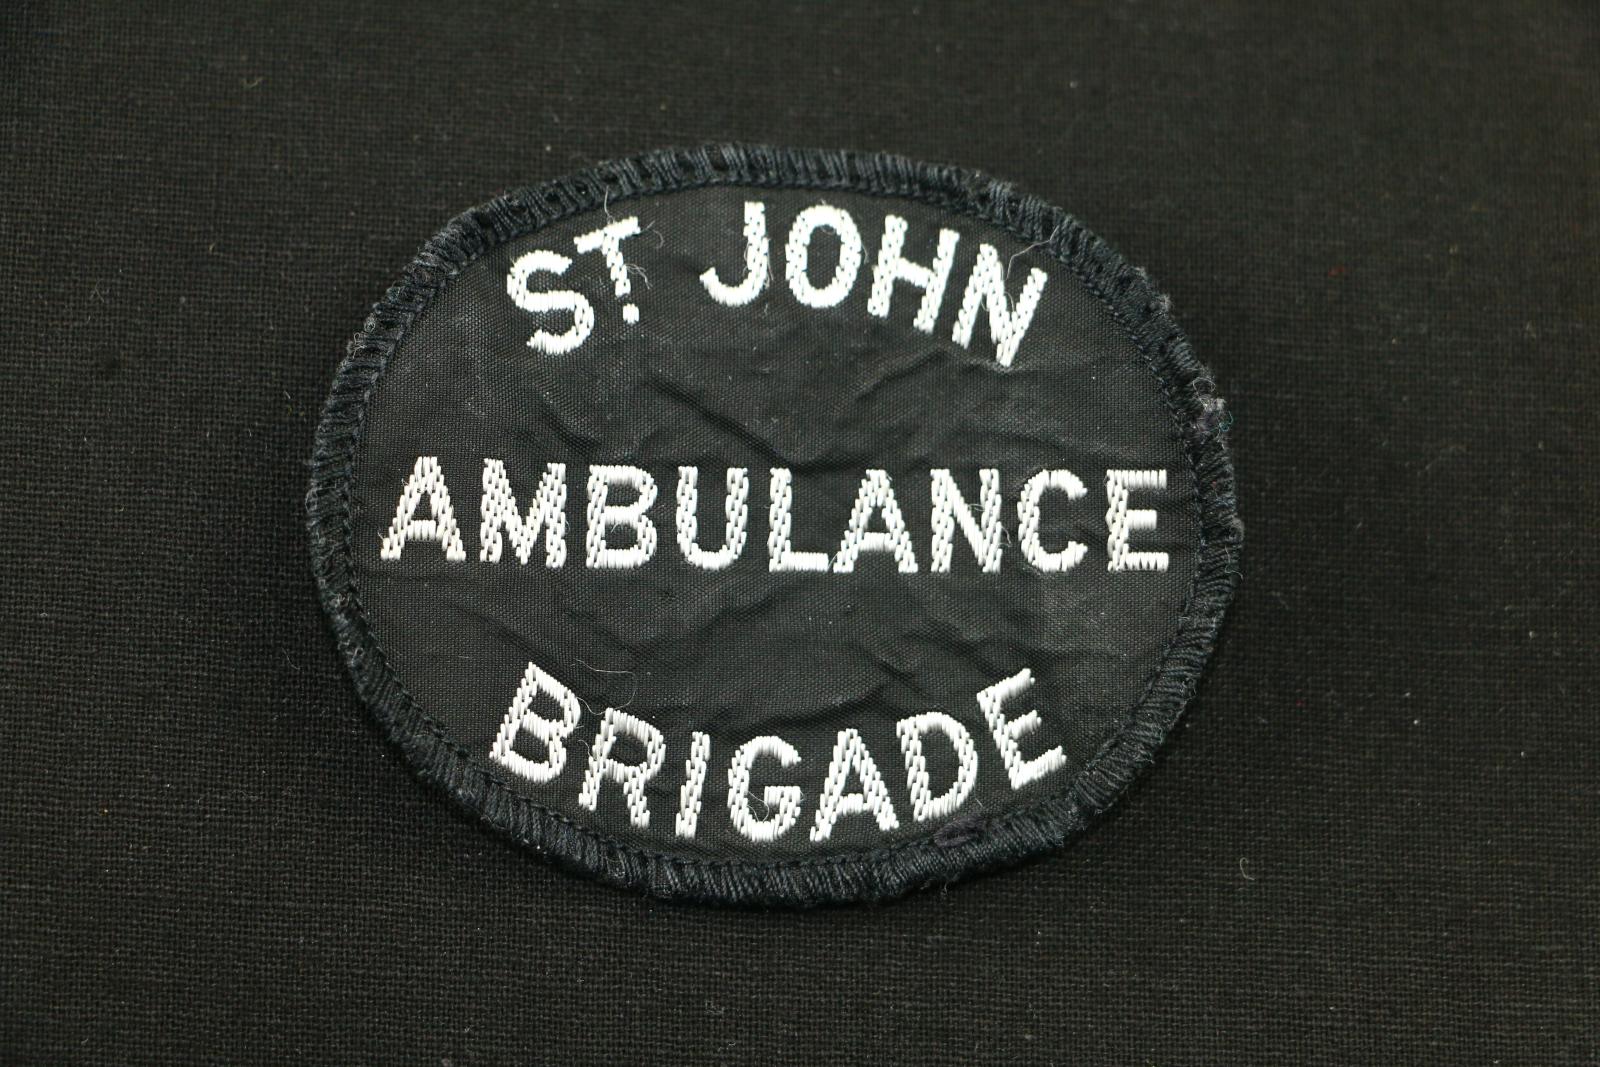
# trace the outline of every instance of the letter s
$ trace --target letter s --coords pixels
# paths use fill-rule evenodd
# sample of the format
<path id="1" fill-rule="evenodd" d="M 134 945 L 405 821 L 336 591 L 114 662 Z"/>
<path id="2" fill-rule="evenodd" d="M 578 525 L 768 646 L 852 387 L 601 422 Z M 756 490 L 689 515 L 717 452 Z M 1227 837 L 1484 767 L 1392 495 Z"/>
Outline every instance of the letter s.
<path id="1" fill-rule="evenodd" d="M 544 249 L 524 254 L 514 262 L 507 276 L 507 293 L 519 308 L 535 313 L 569 310 L 573 319 L 571 327 L 565 333 L 553 334 L 543 330 L 535 330 L 528 342 L 529 347 L 550 354 L 559 354 L 571 351 L 581 345 L 591 333 L 595 323 L 595 315 L 592 305 L 582 294 L 570 290 L 530 291 L 527 286 L 531 275 L 538 272 L 562 275 L 569 267 L 572 260 L 560 254 Z"/>

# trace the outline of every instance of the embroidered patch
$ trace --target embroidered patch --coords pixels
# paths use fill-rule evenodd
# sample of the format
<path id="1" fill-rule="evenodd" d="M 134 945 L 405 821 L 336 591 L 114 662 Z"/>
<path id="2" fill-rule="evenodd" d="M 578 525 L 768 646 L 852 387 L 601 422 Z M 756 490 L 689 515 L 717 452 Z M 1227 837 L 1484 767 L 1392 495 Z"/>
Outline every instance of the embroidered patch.
<path id="1" fill-rule="evenodd" d="M 669 897 L 794 904 L 883 897 L 1059 846 L 1111 803 L 1162 740 L 1190 696 L 1233 588 L 1240 540 L 1222 406 L 1159 293 L 1067 214 L 979 175 L 882 156 L 722 147 L 651 154 L 508 194 L 456 219 L 430 241 L 352 341 L 318 431 L 308 503 L 315 573 L 359 693 L 420 772 L 490 823 L 540 852 L 603 879 Z"/>

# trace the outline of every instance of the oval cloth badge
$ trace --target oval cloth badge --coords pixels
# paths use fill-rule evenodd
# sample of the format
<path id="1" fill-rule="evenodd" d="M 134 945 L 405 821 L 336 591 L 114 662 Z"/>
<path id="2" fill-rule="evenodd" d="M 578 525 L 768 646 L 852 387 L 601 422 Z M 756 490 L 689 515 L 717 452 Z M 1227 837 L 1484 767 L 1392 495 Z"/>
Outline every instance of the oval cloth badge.
<path id="1" fill-rule="evenodd" d="M 308 503 L 315 575 L 359 693 L 420 773 L 500 830 L 573 868 L 666 897 L 795 904 L 884 897 L 1059 846 L 1111 803 L 1158 746 L 1190 697 L 1232 591 L 1241 539 L 1221 403 L 1158 292 L 1069 215 L 979 175 L 882 156 L 722 147 L 646 155 L 506 195 L 454 220 L 427 244 L 352 341 L 318 429 Z"/>

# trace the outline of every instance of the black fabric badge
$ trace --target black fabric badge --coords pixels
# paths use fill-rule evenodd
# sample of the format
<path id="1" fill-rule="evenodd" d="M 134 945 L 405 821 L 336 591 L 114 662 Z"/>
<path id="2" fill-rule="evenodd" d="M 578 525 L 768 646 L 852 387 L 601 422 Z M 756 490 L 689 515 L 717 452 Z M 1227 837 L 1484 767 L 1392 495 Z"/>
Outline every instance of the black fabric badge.
<path id="1" fill-rule="evenodd" d="M 1240 536 L 1221 400 L 1149 281 L 1068 215 L 982 176 L 883 156 L 724 147 L 650 154 L 503 196 L 456 219 L 431 240 L 369 318 L 339 369 L 316 442 L 308 504 L 315 573 L 359 693 L 418 770 L 486 820 L 539 852 L 603 879 L 669 897 L 794 904 L 884 897 L 1059 846 L 1110 804 L 1162 741 L 1191 694 L 1235 583 Z"/>

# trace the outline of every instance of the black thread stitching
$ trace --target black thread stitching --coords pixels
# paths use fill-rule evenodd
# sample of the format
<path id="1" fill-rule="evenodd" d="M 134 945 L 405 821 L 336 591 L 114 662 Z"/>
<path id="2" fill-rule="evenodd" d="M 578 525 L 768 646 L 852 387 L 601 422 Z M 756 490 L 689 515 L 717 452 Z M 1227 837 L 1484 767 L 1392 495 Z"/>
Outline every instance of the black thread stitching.
<path id="1" fill-rule="evenodd" d="M 1148 763 L 1191 697 L 1237 582 L 1242 539 L 1222 401 L 1196 387 L 1212 380 L 1146 277 L 1065 212 L 977 172 L 913 162 L 894 155 L 722 145 L 646 153 L 533 187 L 518 188 L 455 218 L 429 241 L 369 315 L 337 371 L 314 441 L 307 509 L 312 564 L 324 605 L 357 690 L 389 738 L 405 752 L 414 769 L 492 826 L 568 868 L 665 898 L 794 906 L 886 898 L 1027 858 L 1066 842 L 1106 809 Z M 412 322 L 451 278 L 488 250 L 564 218 L 626 199 L 717 185 L 845 190 L 920 201 L 993 224 L 1067 265 L 1122 326 L 1157 379 L 1189 460 L 1200 520 L 1196 567 L 1175 632 L 1139 701 L 1115 733 L 1061 792 L 1001 816 L 953 820 L 926 837 L 877 850 L 818 858 L 764 861 L 699 859 L 654 852 L 610 840 L 511 790 L 479 766 L 425 714 L 392 671 L 365 618 L 354 582 L 350 497 L 366 402 Z"/>

